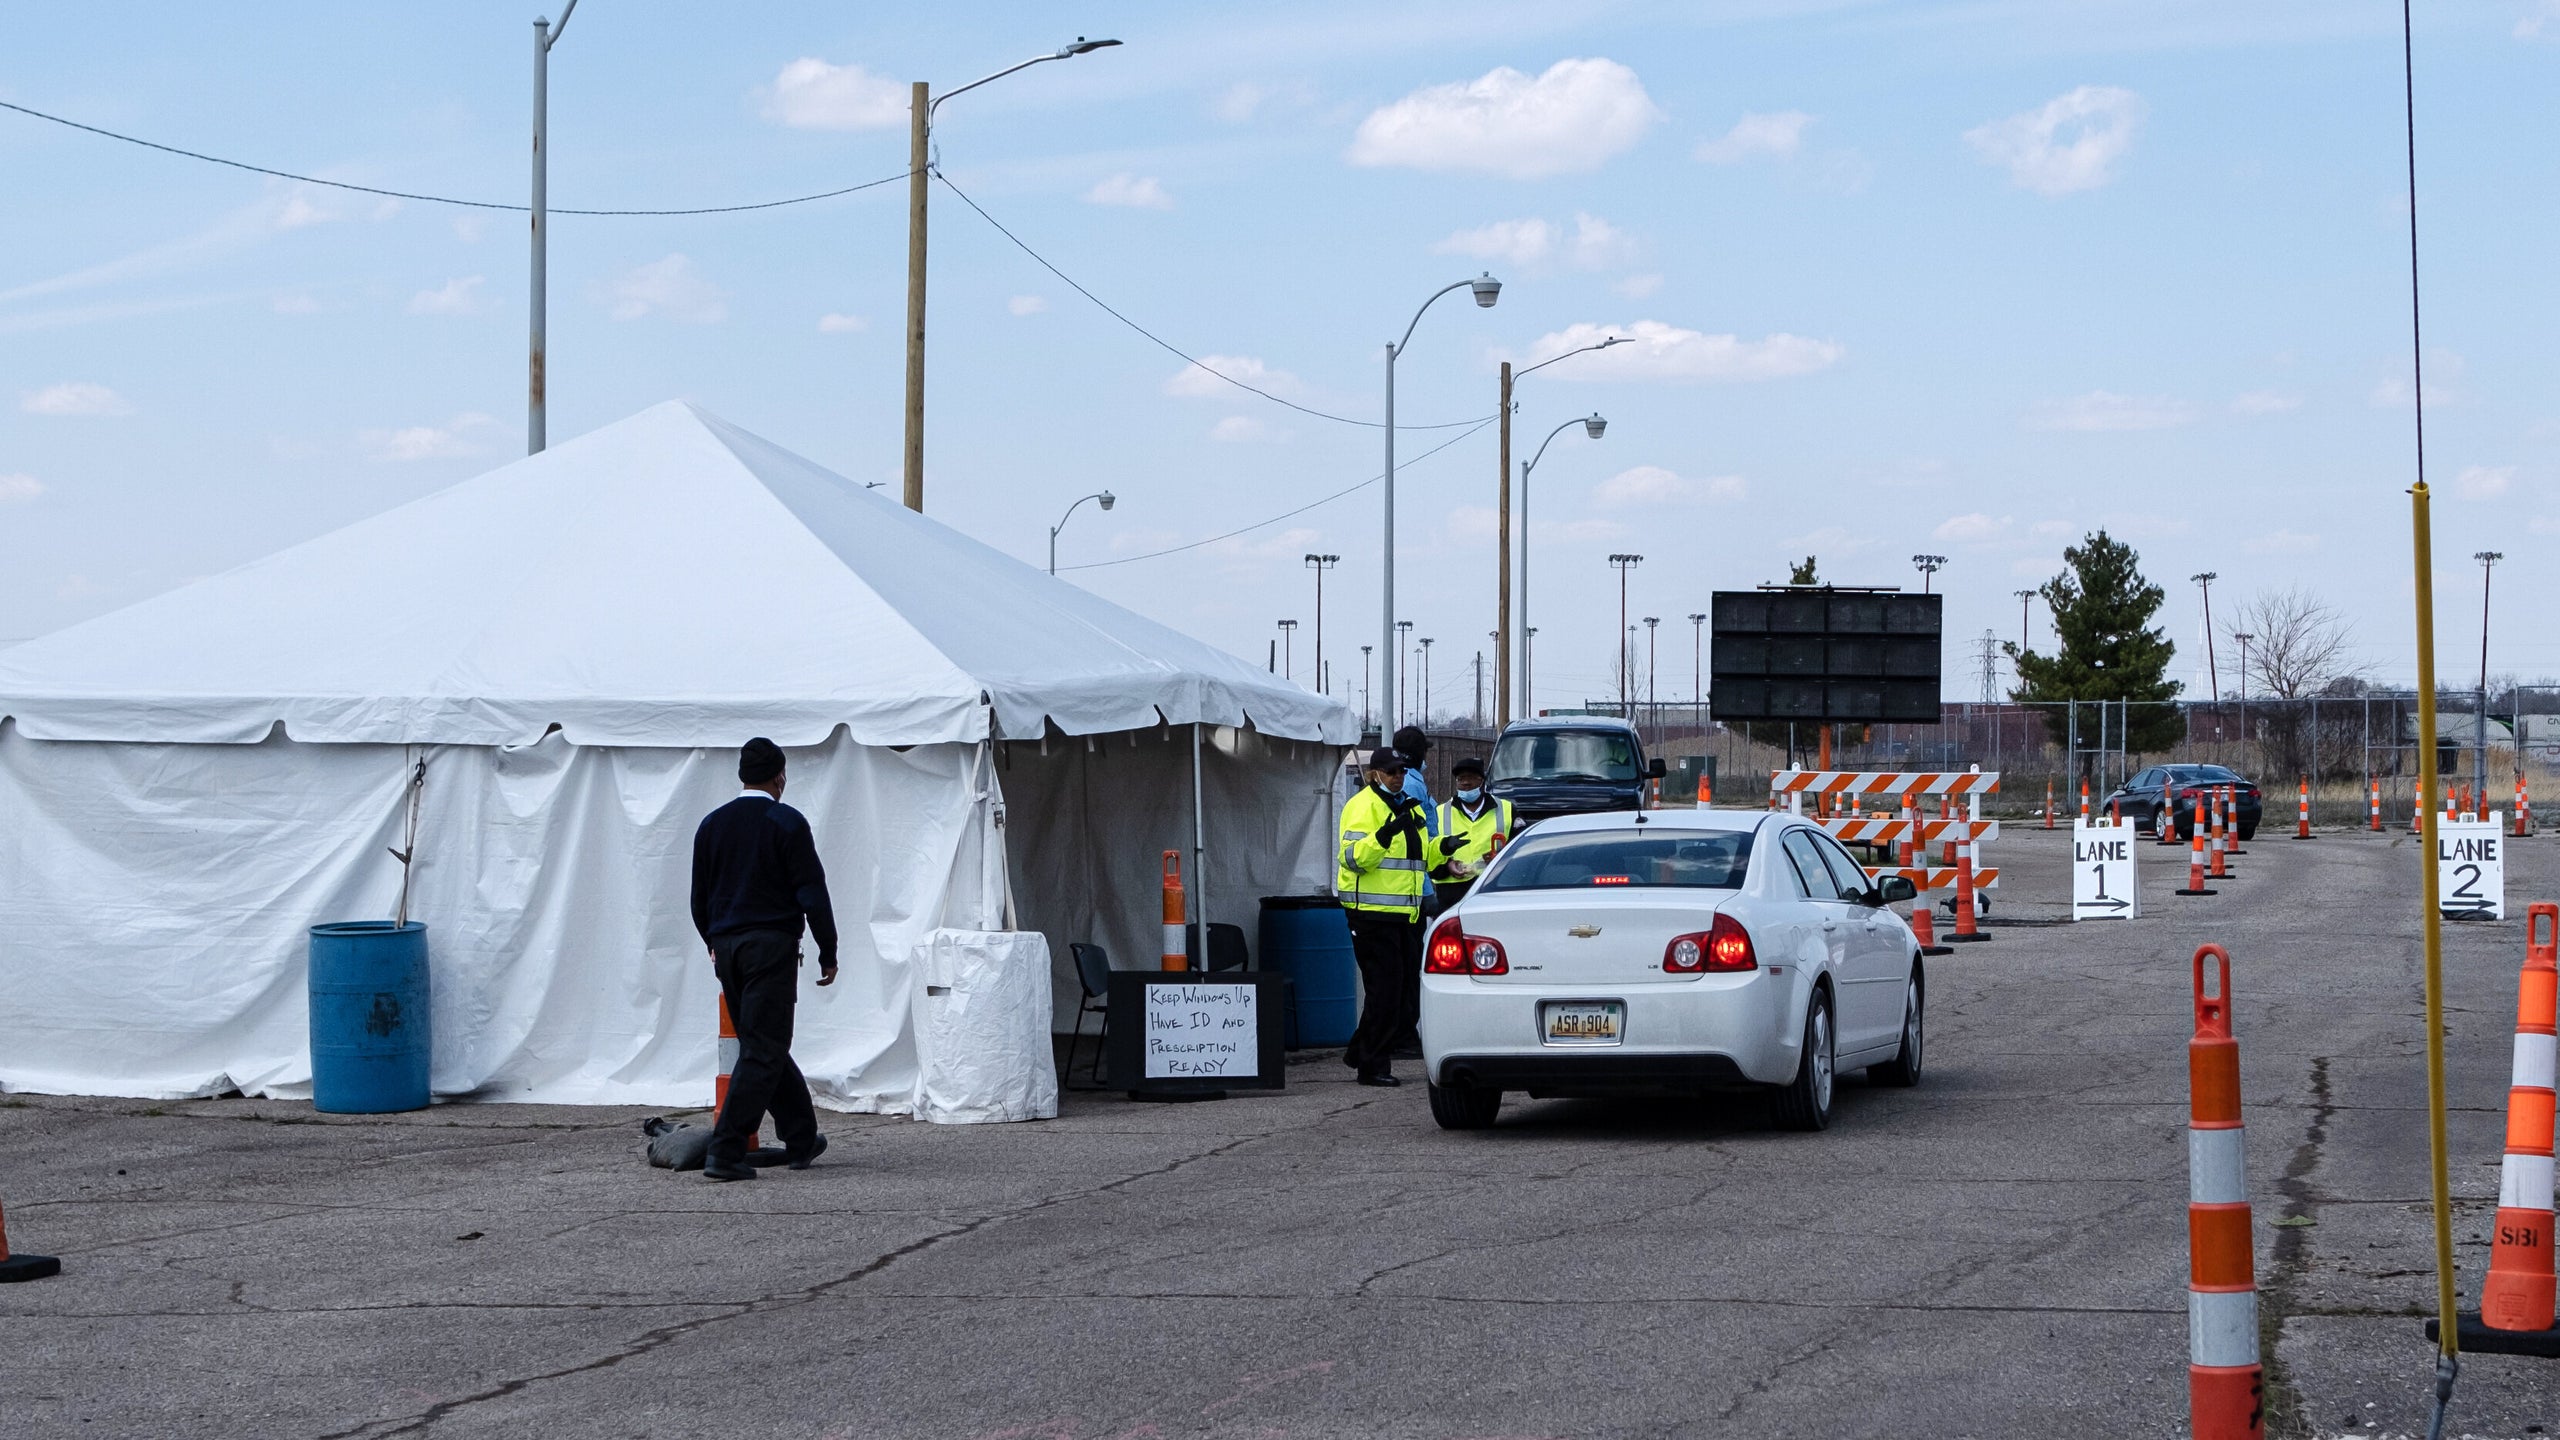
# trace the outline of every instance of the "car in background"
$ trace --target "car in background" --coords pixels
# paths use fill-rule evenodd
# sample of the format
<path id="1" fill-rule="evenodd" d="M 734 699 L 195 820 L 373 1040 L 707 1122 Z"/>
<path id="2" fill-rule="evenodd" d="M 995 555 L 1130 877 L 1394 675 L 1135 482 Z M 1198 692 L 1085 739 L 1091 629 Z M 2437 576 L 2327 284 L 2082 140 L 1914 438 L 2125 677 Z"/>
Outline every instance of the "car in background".
<path id="1" fill-rule="evenodd" d="M 2112 811 L 2133 820 L 2139 829 L 2158 835 L 2162 808 L 2174 802 L 2177 811 L 2171 822 L 2179 839 L 2192 839 L 2196 806 L 2201 796 L 2209 808 L 2212 798 L 2205 792 L 2227 786 L 2233 788 L 2237 837 L 2244 842 L 2255 837 L 2264 810 L 2259 787 L 2226 767 L 2208 764 L 2175 764 L 2150 767 L 2138 772 L 2097 804 L 2093 819 Z"/>
<path id="2" fill-rule="evenodd" d="M 1642 810 L 1649 801 L 1649 783 L 1667 773 L 1660 758 L 1648 758 L 1636 727 L 1621 719 L 1592 716 L 1553 716 L 1517 721 L 1502 730 L 1487 766 L 1487 788 L 1494 797 L 1511 803 L 1522 831 L 1540 820 L 1569 815 Z"/>
<path id="3" fill-rule="evenodd" d="M 1882 1084 L 1916 1085 L 1921 1073 L 1925 988 L 1920 947 L 1892 904 L 1913 898 L 1912 883 L 1898 875 L 1873 880 L 1819 827 L 1788 814 L 1703 809 L 1561 816 L 1505 846 L 1467 896 L 1433 925 L 1426 946 L 1419 1021 L 1433 1118 L 1445 1129 L 1490 1127 L 1507 1092 L 1539 1098 L 1766 1090 L 1777 1122 L 1791 1129 L 1820 1130 L 1830 1123 L 1835 1075 L 1864 1068 Z"/>

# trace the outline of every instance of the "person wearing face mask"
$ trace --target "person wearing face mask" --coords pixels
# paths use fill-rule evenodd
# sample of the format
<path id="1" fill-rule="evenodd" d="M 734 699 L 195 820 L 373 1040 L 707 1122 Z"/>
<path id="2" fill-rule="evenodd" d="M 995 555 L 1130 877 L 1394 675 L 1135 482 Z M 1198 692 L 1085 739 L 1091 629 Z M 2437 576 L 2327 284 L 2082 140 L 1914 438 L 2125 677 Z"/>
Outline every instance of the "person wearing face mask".
<path id="1" fill-rule="evenodd" d="M 1453 795 L 1439 806 L 1437 828 L 1440 838 L 1435 848 L 1440 855 L 1431 873 L 1445 909 L 1462 900 L 1484 867 L 1517 828 L 1511 802 L 1492 797 L 1485 789 L 1482 762 L 1462 758 L 1452 765 Z"/>
<path id="2" fill-rule="evenodd" d="M 1422 919 L 1428 867 L 1428 809 L 1405 793 L 1405 759 L 1396 749 L 1380 748 L 1367 759 L 1363 786 L 1350 797 L 1341 814 L 1336 894 L 1345 909 L 1364 998 L 1358 1022 L 1343 1057 L 1363 1085 L 1391 1087 L 1399 1084 L 1391 1068 L 1399 1037 L 1413 1026 L 1419 1003 Z"/>

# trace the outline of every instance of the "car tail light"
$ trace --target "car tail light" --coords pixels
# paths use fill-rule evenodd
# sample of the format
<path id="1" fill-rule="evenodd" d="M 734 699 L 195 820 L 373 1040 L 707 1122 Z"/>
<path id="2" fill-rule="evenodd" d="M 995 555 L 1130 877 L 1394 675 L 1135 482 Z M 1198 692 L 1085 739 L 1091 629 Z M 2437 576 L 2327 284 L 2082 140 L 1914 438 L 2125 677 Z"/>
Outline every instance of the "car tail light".
<path id="1" fill-rule="evenodd" d="M 1458 919 L 1452 916 L 1436 928 L 1428 945 L 1424 973 L 1446 975 L 1500 975 L 1508 972 L 1507 958 L 1499 942 L 1485 936 L 1467 936 Z"/>
<path id="2" fill-rule="evenodd" d="M 1740 922 L 1729 915 L 1719 913 L 1715 918 L 1708 938 L 1705 971 L 1709 973 L 1732 973 L 1752 971 L 1757 968 L 1756 955 L 1750 935 Z"/>
<path id="3" fill-rule="evenodd" d="M 1711 936 L 1704 933 L 1676 936 L 1666 948 L 1663 967 L 1666 972 L 1677 974 L 1699 974 L 1704 970 Z"/>

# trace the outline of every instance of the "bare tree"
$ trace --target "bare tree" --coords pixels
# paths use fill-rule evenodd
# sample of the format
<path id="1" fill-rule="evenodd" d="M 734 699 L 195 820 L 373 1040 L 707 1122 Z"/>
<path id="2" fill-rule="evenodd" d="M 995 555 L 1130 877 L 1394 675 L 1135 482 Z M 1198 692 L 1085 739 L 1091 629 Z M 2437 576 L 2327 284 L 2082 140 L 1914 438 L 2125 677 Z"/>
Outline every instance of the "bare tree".
<path id="1" fill-rule="evenodd" d="M 2224 642 L 2238 651 L 2240 634 L 2248 634 L 2246 673 L 2253 696 L 2290 700 L 2323 692 L 2338 681 L 2356 676 L 2358 669 L 2352 659 L 2352 626 L 2338 611 L 2299 586 L 2256 594 L 2227 625 Z"/>

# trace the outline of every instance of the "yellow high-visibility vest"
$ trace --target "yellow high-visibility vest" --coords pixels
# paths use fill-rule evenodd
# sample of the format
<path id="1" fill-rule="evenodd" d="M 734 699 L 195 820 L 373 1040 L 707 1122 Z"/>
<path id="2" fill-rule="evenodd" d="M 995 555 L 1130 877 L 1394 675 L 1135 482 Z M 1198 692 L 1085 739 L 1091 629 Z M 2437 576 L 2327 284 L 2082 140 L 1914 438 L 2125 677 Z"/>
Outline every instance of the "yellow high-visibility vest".
<path id="1" fill-rule="evenodd" d="M 1419 922 L 1427 883 L 1423 838 L 1400 837 L 1392 852 L 1376 839 L 1377 832 L 1395 818 L 1396 811 L 1374 786 L 1364 785 L 1346 802 L 1341 815 L 1336 895 L 1347 909 L 1392 914 Z M 1427 816 L 1417 810 L 1417 836 Z"/>
<path id="2" fill-rule="evenodd" d="M 1441 802 L 1439 809 L 1439 832 L 1442 839 L 1456 835 L 1466 841 L 1454 854 L 1442 859 L 1433 873 L 1436 879 L 1457 880 L 1454 865 L 1462 863 L 1477 873 L 1493 855 L 1497 836 L 1505 841 L 1516 832 L 1513 806 L 1506 800 L 1492 799 L 1480 814 L 1470 818 L 1454 799 Z"/>

